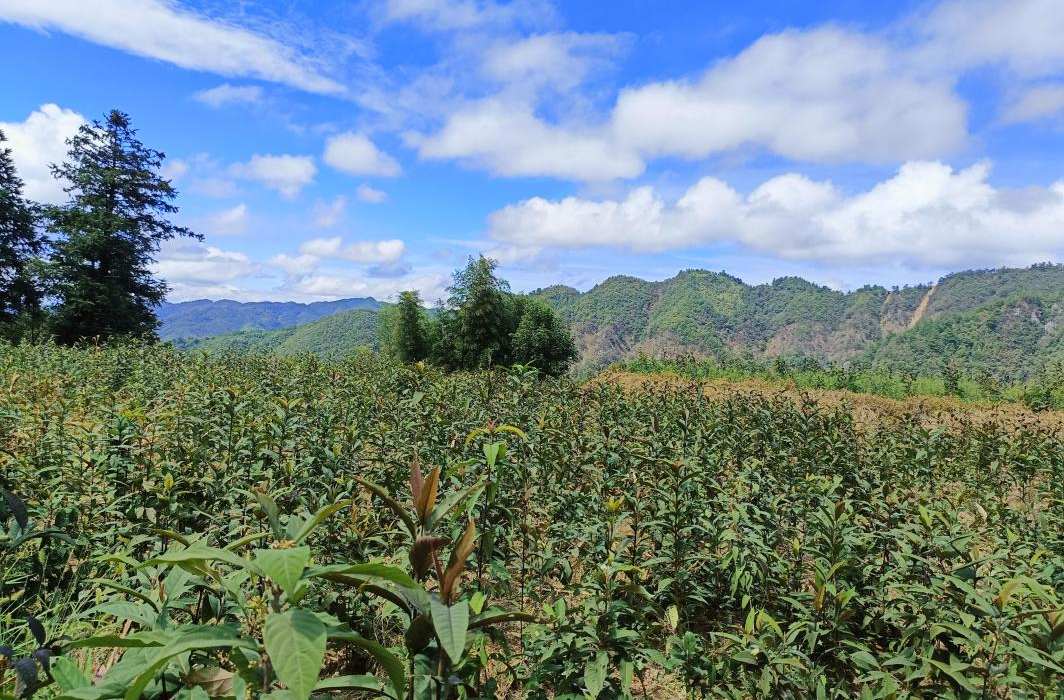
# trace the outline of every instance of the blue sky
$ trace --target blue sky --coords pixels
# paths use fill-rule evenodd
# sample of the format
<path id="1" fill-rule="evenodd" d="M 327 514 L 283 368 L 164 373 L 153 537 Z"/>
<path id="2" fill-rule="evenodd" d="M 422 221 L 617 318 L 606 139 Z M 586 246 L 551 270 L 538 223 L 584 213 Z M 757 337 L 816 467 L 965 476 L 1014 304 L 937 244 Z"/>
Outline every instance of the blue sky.
<path id="1" fill-rule="evenodd" d="M 165 172 L 180 192 L 178 220 L 205 236 L 204 242 L 174 241 L 160 252 L 157 270 L 172 285 L 171 299 L 219 298 L 316 300 L 356 296 L 388 297 L 414 287 L 430 302 L 442 295 L 451 271 L 480 251 L 496 257 L 516 290 L 563 283 L 585 289 L 616 273 L 661 280 L 689 267 L 724 270 L 754 283 L 794 274 L 839 288 L 929 281 L 952 270 L 1061 260 L 1064 242 L 1064 4 L 1058 0 L 941 0 L 937 2 L 787 1 L 716 2 L 617 0 L 609 3 L 536 0 L 365 0 L 361 2 L 195 2 L 191 0 L 0 0 L 0 56 L 8 67 L 0 97 L 0 124 L 32 198 L 62 202 L 61 186 L 47 172 L 78 125 L 115 108 L 128 112 L 146 143 L 167 153 Z"/>

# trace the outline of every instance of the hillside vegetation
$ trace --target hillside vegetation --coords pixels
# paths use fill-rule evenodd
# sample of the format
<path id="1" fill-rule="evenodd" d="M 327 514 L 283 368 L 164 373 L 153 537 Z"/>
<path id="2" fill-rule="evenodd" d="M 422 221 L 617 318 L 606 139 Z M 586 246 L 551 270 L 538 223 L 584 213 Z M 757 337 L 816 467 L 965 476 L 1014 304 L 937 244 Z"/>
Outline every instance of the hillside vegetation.
<path id="1" fill-rule="evenodd" d="M 195 339 L 241 331 L 267 331 L 310 322 L 345 311 L 356 309 L 379 309 L 382 305 L 373 298 L 353 298 L 334 301 L 305 304 L 294 302 L 251 302 L 243 303 L 230 300 L 209 301 L 203 300 L 175 303 L 164 303 L 158 307 L 157 314 L 160 321 L 159 337 L 163 340 Z"/>
<path id="2" fill-rule="evenodd" d="M 952 358 L 958 371 L 972 378 L 988 372 L 999 385 L 1021 384 L 1064 358 L 1064 266 L 1041 265 L 1030 268 L 963 272 L 947 276 L 934 285 L 891 289 L 872 285 L 845 294 L 792 276 L 753 287 L 724 274 L 691 269 L 660 283 L 624 276 L 613 277 L 585 292 L 562 286 L 547 287 L 529 294 L 554 309 L 571 328 L 581 354 L 575 372 L 585 375 L 615 362 L 632 359 L 642 354 L 651 356 L 691 354 L 722 360 L 741 358 L 756 360 L 810 358 L 822 362 L 871 364 L 901 373 L 940 376 Z M 340 333 L 338 324 L 311 324 L 277 333 L 240 333 L 191 344 L 203 348 L 251 347 L 291 352 L 293 347 L 334 354 L 352 349 L 353 344 L 379 347 L 367 315 L 341 316 L 358 324 L 359 333 Z M 305 339 L 294 345 L 287 339 L 295 335 Z M 164 318 L 163 335 L 171 334 Z"/>
<path id="3" fill-rule="evenodd" d="M 378 349 L 379 345 L 378 335 L 379 313 L 374 310 L 362 308 L 334 313 L 302 325 L 294 325 L 272 330 L 246 330 L 198 339 L 179 339 L 175 344 L 179 347 L 210 352 L 240 351 L 271 352 L 286 354 L 312 353 L 324 356 L 348 353 L 358 348 Z"/>
<path id="4" fill-rule="evenodd" d="M 726 274 L 691 269 L 663 282 L 646 282 L 626 277 L 614 277 L 584 293 L 558 286 L 533 293 L 554 306 L 573 327 L 582 351 L 581 368 L 593 369 L 634 355 L 689 352 L 723 358 L 747 356 L 757 359 L 803 356 L 833 362 L 870 361 L 909 371 L 940 371 L 951 356 L 966 373 L 987 369 L 1017 381 L 1033 374 L 1041 365 L 1061 358 L 1061 300 L 1064 296 L 1064 266 L 1041 265 L 1030 268 L 964 272 L 947 276 L 934 285 L 891 289 L 872 285 L 845 294 L 792 276 L 752 287 Z"/>

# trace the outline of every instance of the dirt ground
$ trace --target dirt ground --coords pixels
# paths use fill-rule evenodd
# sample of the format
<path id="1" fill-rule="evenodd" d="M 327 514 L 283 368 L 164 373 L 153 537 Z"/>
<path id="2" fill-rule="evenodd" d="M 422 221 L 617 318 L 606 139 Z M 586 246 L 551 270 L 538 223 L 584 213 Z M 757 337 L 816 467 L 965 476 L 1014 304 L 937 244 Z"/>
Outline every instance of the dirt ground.
<path id="1" fill-rule="evenodd" d="M 696 380 L 672 374 L 639 374 L 616 369 L 605 372 L 590 380 L 589 384 L 611 383 L 630 391 L 693 390 L 699 386 L 708 398 L 722 400 L 743 396 L 780 397 L 799 403 L 808 398 L 813 399 L 822 409 L 831 410 L 842 408 L 851 412 L 857 425 L 869 427 L 913 417 L 928 427 L 993 424 L 1003 425 L 1015 430 L 1026 429 L 1053 432 L 1064 435 L 1064 411 L 1033 412 L 1023 404 L 1013 403 L 993 405 L 965 402 L 953 398 L 937 397 L 912 397 L 903 400 L 839 390 L 800 389 L 792 382 L 771 382 L 757 379 L 731 380 L 726 379 Z"/>

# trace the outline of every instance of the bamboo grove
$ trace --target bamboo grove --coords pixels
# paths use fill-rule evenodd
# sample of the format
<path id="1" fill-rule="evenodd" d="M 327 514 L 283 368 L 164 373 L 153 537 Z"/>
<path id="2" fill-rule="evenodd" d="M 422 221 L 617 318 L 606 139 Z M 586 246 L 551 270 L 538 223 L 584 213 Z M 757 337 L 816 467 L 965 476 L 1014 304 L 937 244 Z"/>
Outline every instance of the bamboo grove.
<path id="1" fill-rule="evenodd" d="M 454 698 L 1060 698 L 1064 693 L 1064 451 L 1060 434 L 1002 412 L 994 421 L 912 414 L 870 425 L 856 423 L 850 410 L 766 393 L 708 397 L 694 382 L 624 390 L 612 384 L 544 379 L 527 368 L 444 375 L 424 366 L 395 366 L 368 354 L 327 361 L 306 357 L 186 354 L 161 346 L 126 345 L 84 349 L 3 347 L 0 353 L 0 697 L 229 698 L 389 697 L 398 700 Z"/>

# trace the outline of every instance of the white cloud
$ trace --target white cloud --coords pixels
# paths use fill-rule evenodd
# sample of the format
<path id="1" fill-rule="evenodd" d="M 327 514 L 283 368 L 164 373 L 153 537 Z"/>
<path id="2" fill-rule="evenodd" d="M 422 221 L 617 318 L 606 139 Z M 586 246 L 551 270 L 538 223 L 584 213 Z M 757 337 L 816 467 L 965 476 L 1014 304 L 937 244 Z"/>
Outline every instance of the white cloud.
<path id="1" fill-rule="evenodd" d="M 210 235 L 238 235 L 246 233 L 248 222 L 248 207 L 242 203 L 234 207 L 215 212 L 203 218 L 196 226 L 198 232 Z"/>
<path id="2" fill-rule="evenodd" d="M 189 162 L 183 159 L 167 159 L 160 170 L 160 175 L 164 178 L 175 182 L 184 178 L 189 172 L 191 168 Z"/>
<path id="3" fill-rule="evenodd" d="M 472 166 L 488 169 L 495 174 L 511 177 L 532 177 L 543 176 L 582 181 L 602 181 L 640 176 L 644 169 L 643 160 L 634 152 L 614 142 L 604 135 L 602 129 L 566 127 L 551 125 L 538 118 L 528 105 L 507 103 L 499 99 L 486 99 L 472 104 L 451 116 L 440 132 L 430 137 L 415 137 L 410 142 L 418 147 L 420 157 L 434 159 L 458 159 Z"/>
<path id="4" fill-rule="evenodd" d="M 56 30 L 137 55 L 169 62 L 186 69 L 208 71 L 227 76 L 249 76 L 280 83 L 317 93 L 342 93 L 345 89 L 340 83 L 321 74 L 311 61 L 291 47 L 230 23 L 209 18 L 182 8 L 171 0 L 95 0 L 88 2 L 81 0 L 5 0 L 0 6 L 0 20 L 40 30 Z"/>
<path id="5" fill-rule="evenodd" d="M 629 42 L 627 36 L 602 33 L 557 32 L 533 35 L 516 41 L 500 42 L 489 47 L 483 55 L 482 71 L 487 78 L 500 83 L 534 87 L 550 85 L 563 89 L 571 89 L 581 84 L 593 70 L 607 67 Z"/>
<path id="6" fill-rule="evenodd" d="M 389 177 L 398 176 L 403 170 L 396 160 L 381 150 L 363 133 L 346 132 L 327 139 L 323 160 L 331 166 L 345 173 L 352 175 Z"/>
<path id="7" fill-rule="evenodd" d="M 10 147 L 19 177 L 25 182 L 24 195 L 31 200 L 56 204 L 66 201 L 66 195 L 63 191 L 64 183 L 54 178 L 50 169 L 50 165 L 62 163 L 67 154 L 66 139 L 71 138 L 86 121 L 83 116 L 69 109 L 64 109 L 54 104 L 44 104 L 21 122 L 0 122 L 0 131 L 4 131 L 7 141 L 3 146 Z"/>
<path id="8" fill-rule="evenodd" d="M 554 6 L 545 0 L 512 0 L 503 4 L 489 0 L 384 0 L 378 4 L 378 17 L 385 22 L 413 22 L 428 30 L 437 31 L 464 30 L 487 27 L 502 28 L 517 24 L 540 26 L 555 20 Z"/>
<path id="9" fill-rule="evenodd" d="M 331 203 L 317 202 L 314 207 L 313 212 L 313 225 L 320 228 L 329 228 L 335 226 L 342 218 L 346 209 L 347 199 L 343 196 L 337 196 Z"/>
<path id="10" fill-rule="evenodd" d="M 190 285 L 225 283 L 250 275 L 256 271 L 257 267 L 246 254 L 233 251 L 228 251 L 193 241 L 183 240 L 174 240 L 164 245 L 158 261 L 153 267 L 155 273 L 168 282 Z"/>
<path id="11" fill-rule="evenodd" d="M 924 77 L 907 69 L 887 45 L 872 37 L 829 27 L 806 32 L 790 31 L 763 37 L 735 57 L 718 62 L 697 81 L 660 82 L 622 91 L 614 111 L 614 128 L 616 140 L 649 156 L 677 156 L 696 159 L 748 145 L 761 147 L 784 157 L 807 161 L 898 160 L 939 156 L 957 150 L 966 140 L 966 107 L 947 80 Z"/>
<path id="12" fill-rule="evenodd" d="M 198 92 L 193 95 L 193 99 L 208 106 L 217 108 L 232 104 L 255 104 L 261 102 L 263 95 L 262 87 L 252 85 L 236 86 L 226 83 L 216 87 Z"/>
<path id="13" fill-rule="evenodd" d="M 329 238 L 317 238 L 306 241 L 300 246 L 299 253 L 306 255 L 311 255 L 321 258 L 352 261 L 358 263 L 369 264 L 393 262 L 400 259 L 405 251 L 405 245 L 402 240 L 394 239 L 375 241 L 359 241 L 344 245 L 343 239 L 338 236 Z"/>
<path id="14" fill-rule="evenodd" d="M 537 81 L 566 89 L 579 86 L 593 66 L 624 43 L 619 37 L 605 35 L 545 34 L 487 49 L 482 70 L 506 87 L 494 96 L 468 100 L 449 111 L 440 129 L 433 133 L 407 135 L 408 144 L 417 148 L 422 159 L 450 159 L 506 177 L 552 177 L 592 183 L 640 177 L 649 158 L 678 157 L 695 160 L 748 147 L 796 160 L 820 162 L 861 161 L 894 162 L 945 156 L 962 148 L 967 140 L 967 106 L 954 90 L 954 77 L 917 67 L 900 49 L 877 37 L 831 26 L 807 31 L 792 30 L 764 36 L 737 55 L 716 62 L 696 79 L 653 82 L 621 90 L 610 113 L 599 118 L 577 98 L 573 109 L 538 109 Z M 563 114 L 548 120 L 542 113 Z"/>
<path id="15" fill-rule="evenodd" d="M 333 274 L 310 275 L 290 280 L 284 287 L 287 292 L 319 299 L 330 299 L 367 296 L 382 300 L 393 298 L 401 291 L 413 289 L 419 291 L 423 300 L 429 302 L 444 296 L 448 280 L 446 275 L 427 272 L 421 272 L 394 278 L 374 278 L 367 275 Z"/>
<path id="16" fill-rule="evenodd" d="M 295 198 L 302 189 L 313 182 L 317 171 L 313 158 L 306 156 L 283 155 L 277 156 L 256 154 L 246 163 L 233 164 L 230 169 L 230 173 L 235 176 L 259 181 L 290 199 Z"/>
<path id="17" fill-rule="evenodd" d="M 1064 251 L 1064 179 L 1049 187 L 1016 191 L 996 189 L 987 183 L 989 163 L 980 163 L 959 171 L 939 162 L 909 162 L 891 178 L 862 193 L 847 196 L 828 182 L 818 182 L 794 173 L 770 179 L 745 196 L 717 178 L 702 178 L 675 201 L 667 201 L 648 186 L 635 189 L 622 201 L 595 201 L 572 197 L 554 202 L 535 197 L 495 212 L 489 219 L 490 236 L 503 244 L 524 247 L 584 248 L 598 246 L 643 252 L 655 252 L 730 241 L 783 258 L 845 263 L 889 260 L 914 267 L 1025 264 L 1059 257 Z"/>
<path id="18" fill-rule="evenodd" d="M 926 16 L 918 18 L 928 43 L 918 53 L 918 59 L 928 65 L 957 70 L 990 64 L 1001 64 L 1018 74 L 1027 77 L 1053 75 L 1064 68 L 1064 4 L 1057 0 L 947 0 L 934 7 Z"/>
<path id="19" fill-rule="evenodd" d="M 375 204 L 380 204 L 386 202 L 388 198 L 388 194 L 367 184 L 361 184 L 356 191 L 356 195 L 359 200 L 366 203 Z"/>
<path id="20" fill-rule="evenodd" d="M 288 274 L 294 276 L 308 275 L 316 270 L 320 262 L 320 258 L 314 255 L 302 254 L 292 256 L 285 254 L 279 254 L 270 258 L 267 262 L 269 265 L 283 269 Z"/>
<path id="21" fill-rule="evenodd" d="M 190 193 L 218 199 L 231 199 L 240 194 L 239 189 L 230 177 L 234 176 L 241 166 L 226 168 L 217 160 L 204 153 L 200 153 L 184 158 L 166 160 L 161 170 L 162 177 L 175 181 L 181 193 Z"/>
<path id="22" fill-rule="evenodd" d="M 1037 86 L 1026 91 L 1005 110 L 1002 118 L 1004 123 L 1012 123 L 1032 121 L 1055 116 L 1064 112 L 1064 85 L 1059 84 Z"/>

